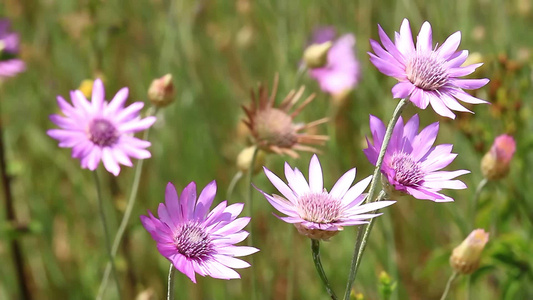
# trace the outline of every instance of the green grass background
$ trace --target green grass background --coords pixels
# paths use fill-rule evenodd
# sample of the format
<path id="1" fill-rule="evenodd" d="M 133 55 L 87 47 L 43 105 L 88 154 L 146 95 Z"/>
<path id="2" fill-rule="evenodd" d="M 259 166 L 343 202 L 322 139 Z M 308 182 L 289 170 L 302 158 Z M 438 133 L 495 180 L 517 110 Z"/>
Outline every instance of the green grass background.
<path id="1" fill-rule="evenodd" d="M 477 183 L 482 179 L 478 163 L 496 135 L 509 132 L 517 139 L 517 152 L 508 178 L 489 184 L 481 196 L 476 226 L 490 231 L 491 237 L 479 269 L 473 276 L 473 299 L 533 299 L 533 245 L 531 241 L 533 224 L 533 134 L 531 79 L 531 51 L 533 44 L 532 2 L 528 0 L 387 1 L 329 1 L 275 0 L 203 1 L 151 0 L 127 1 L 5 0 L 0 3 L 0 16 L 9 17 L 22 39 L 21 55 L 29 67 L 25 73 L 3 82 L 0 94 L 1 120 L 5 130 L 9 171 L 12 175 L 17 214 L 20 224 L 29 224 L 30 233 L 14 234 L 4 219 L 0 219 L 0 299 L 19 299 L 16 280 L 8 244 L 10 238 L 20 239 L 34 299 L 90 299 L 95 297 L 106 261 L 101 225 L 97 215 L 96 193 L 89 170 L 82 170 L 78 161 L 71 158 L 69 149 L 58 149 L 57 142 L 46 135 L 46 130 L 54 127 L 47 117 L 58 110 L 55 98 L 77 88 L 82 80 L 104 74 L 107 98 L 124 86 L 130 87 L 130 101 L 145 101 L 151 79 L 172 72 L 177 91 L 176 102 L 159 112 L 151 136 L 153 158 L 146 161 L 136 207 L 116 263 L 127 300 L 142 294 L 161 300 L 165 296 L 168 261 L 158 253 L 154 242 L 139 222 L 139 216 L 163 201 L 165 184 L 171 180 L 180 190 L 192 180 L 201 188 L 214 178 L 218 184 L 217 202 L 224 200 L 228 184 L 236 172 L 235 157 L 248 141 L 242 130 L 240 105 L 249 103 L 249 90 L 261 82 L 271 84 L 276 71 L 281 75 L 278 101 L 297 84 L 297 70 L 304 46 L 314 27 L 333 24 L 340 33 L 354 33 L 357 38 L 356 53 L 361 62 L 362 79 L 328 127 L 320 127 L 318 132 L 335 134 L 320 154 L 328 190 L 344 172 L 356 165 L 359 180 L 371 174 L 372 168 L 362 153 L 365 135 L 369 135 L 368 114 L 388 120 L 397 102 L 390 97 L 394 80 L 379 73 L 368 61 L 369 38 L 377 39 L 377 23 L 382 25 L 390 37 L 408 17 L 415 35 L 425 19 L 432 23 L 434 41 L 441 43 L 454 31 L 462 31 L 462 48 L 481 54 L 484 65 L 473 76 L 491 78 L 490 84 L 475 93 L 493 104 L 472 107 L 475 115 L 460 113 L 455 121 L 439 118 L 429 107 L 425 112 L 411 107 L 404 113 L 405 118 L 419 112 L 422 126 L 441 120 L 438 143 L 453 143 L 458 157 L 448 169 L 469 169 L 473 173 L 460 177 L 469 186 L 468 190 L 446 192 L 457 200 L 446 204 L 412 200 L 399 201 L 377 220 L 354 288 L 368 299 L 379 299 L 377 277 L 385 269 L 399 285 L 393 299 L 438 299 L 451 272 L 448 261 L 451 251 L 471 231 L 469 209 Z M 254 191 L 253 225 L 255 246 L 262 250 L 254 256 L 253 268 L 257 274 L 260 298 L 264 299 L 328 299 L 312 263 L 309 240 L 271 214 L 274 210 L 258 192 Z M 196 285 L 179 272 L 176 277 L 177 299 L 250 299 L 251 268 L 240 271 L 243 279 L 230 281 L 200 278 Z M 338 295 L 343 293 L 357 229 L 348 228 L 321 247 L 325 269 Z M 133 169 L 124 167 L 117 179 L 101 168 L 107 213 L 113 234 L 122 216 L 133 175 Z M 307 86 L 306 95 L 316 91 L 318 97 L 296 120 L 305 123 L 322 117 L 331 109 L 331 100 L 308 75 L 298 82 Z M 285 160 L 305 171 L 311 154 L 305 153 L 298 159 L 269 155 L 265 165 L 280 175 Z M 459 277 L 448 299 L 466 299 L 466 277 Z M 229 202 L 246 202 L 247 184 L 241 180 Z M 252 179 L 255 185 L 273 194 L 274 189 L 261 172 Z M 106 299 L 118 298 L 113 282 L 109 283 Z M 295 282 L 291 291 L 289 276 L 290 265 L 295 267 Z"/>

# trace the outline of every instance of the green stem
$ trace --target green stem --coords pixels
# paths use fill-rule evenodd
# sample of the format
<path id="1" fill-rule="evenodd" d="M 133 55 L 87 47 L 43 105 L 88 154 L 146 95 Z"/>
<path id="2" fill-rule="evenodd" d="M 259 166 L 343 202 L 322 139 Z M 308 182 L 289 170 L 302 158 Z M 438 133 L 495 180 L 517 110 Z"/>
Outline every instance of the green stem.
<path id="1" fill-rule="evenodd" d="M 6 219 L 10 225 L 17 225 L 17 220 L 14 203 L 15 203 L 12 191 L 11 184 L 12 178 L 8 172 L 6 155 L 2 124 L 3 126 L 3 121 L 1 117 L 1 110 L 0 113 L 0 175 L 3 187 L 3 194 L 5 202 Z M 24 267 L 24 258 L 22 248 L 20 242 L 16 236 L 10 242 L 9 241 L 15 267 L 15 271 L 18 282 L 18 284 L 22 299 L 32 299 L 33 297 L 31 293 L 30 288 L 26 280 L 27 280 L 28 276 Z"/>
<path id="2" fill-rule="evenodd" d="M 248 184 L 247 189 L 248 187 L 248 203 L 246 203 L 247 211 L 248 216 L 251 217 L 253 213 L 253 199 L 252 182 L 254 166 L 257 156 L 259 149 L 257 146 L 254 150 L 248 171 L 248 179 L 247 177 Z M 256 290 L 256 272 L 255 270 L 259 268 L 252 268 L 252 274 L 251 278 L 252 284 L 252 300 L 257 299 Z M 247 241 L 248 246 L 252 247 L 254 245 L 253 240 L 254 235 L 253 234 L 253 226 L 252 223 L 249 227 L 249 235 Z M 249 260 L 251 265 L 254 265 L 254 257 L 250 255 Z"/>
<path id="3" fill-rule="evenodd" d="M 117 289 L 119 295 L 119 299 L 122 299 L 121 291 L 117 273 L 114 262 L 114 258 L 111 251 L 111 246 L 109 234 L 103 203 L 101 188 L 97 172 L 97 170 L 92 172 L 95 183 L 97 194 L 99 210 L 99 214 L 102 222 L 105 240 L 106 249 L 109 261 L 111 265 L 111 269 L 116 283 Z"/>
<path id="4" fill-rule="evenodd" d="M 242 177 L 243 176 L 243 172 L 242 171 L 238 171 L 234 176 L 231 181 L 228 187 L 226 195 L 226 199 L 229 201 L 231 198 L 235 187 L 238 182 Z"/>
<path id="5" fill-rule="evenodd" d="M 472 203 L 471 216 L 470 215 L 471 223 L 472 230 L 475 226 L 475 222 L 477 213 L 478 201 L 480 197 L 482 191 L 488 182 L 488 178 L 483 178 L 479 183 L 476 189 Z"/>
<path id="6" fill-rule="evenodd" d="M 410 101 L 406 98 L 401 100 L 396 107 L 391 120 L 388 125 L 377 161 L 369 191 L 364 203 L 371 201 L 374 197 L 376 190 L 377 183 L 380 181 L 380 175 L 382 163 L 395 125 L 405 107 Z M 355 279 L 357 262 L 359 250 L 363 240 L 362 236 L 363 232 L 361 228 L 358 231 L 352 259 L 350 271 L 344 297 L 344 300 L 349 300 L 351 290 Z M 372 224 L 372 219 L 369 225 L 366 226 L 370 227 Z"/>
<path id="7" fill-rule="evenodd" d="M 175 283 L 174 276 L 175 272 L 175 268 L 171 262 L 170 265 L 168 279 L 167 300 L 173 300 L 174 298 L 175 293 L 174 291 Z"/>
<path id="8" fill-rule="evenodd" d="M 454 271 L 448 280 L 444 291 L 440 299 L 441 300 L 445 300 L 450 289 L 452 283 L 456 277 L 457 276 L 457 272 Z"/>
<path id="9" fill-rule="evenodd" d="M 135 168 L 135 172 L 131 191 L 130 192 L 130 196 L 128 200 L 126 209 L 114 239 L 111 251 L 111 255 L 114 260 L 121 242 L 123 236 L 126 230 L 133 208 L 135 204 L 139 187 L 140 180 L 142 172 L 144 160 L 142 159 L 137 162 L 137 164 Z M 102 299 L 108 282 L 112 267 L 111 263 L 108 262 L 99 289 L 97 297 L 98 300 Z M 157 108 L 155 106 L 151 106 L 148 111 L 147 116 L 152 116 L 157 112 Z M 149 136 L 150 127 L 143 132 L 142 140 L 147 141 Z"/>
<path id="10" fill-rule="evenodd" d="M 312 254 L 314 263 L 317 271 L 320 278 L 324 284 L 328 293 L 332 300 L 336 300 L 337 298 L 330 284 L 324 271 L 321 263 L 320 254 L 320 241 L 318 240 L 312 239 L 311 242 Z"/>
<path id="11" fill-rule="evenodd" d="M 486 186 L 488 182 L 488 178 L 483 178 L 479 183 L 476 189 L 472 203 L 471 213 L 470 217 L 471 227 L 472 231 L 475 227 L 475 223 L 477 215 L 478 202 L 482 191 L 485 186 Z M 466 300 L 467 300 L 471 299 L 472 289 L 471 290 L 472 281 L 472 277 L 469 275 L 467 279 L 466 294 Z"/>

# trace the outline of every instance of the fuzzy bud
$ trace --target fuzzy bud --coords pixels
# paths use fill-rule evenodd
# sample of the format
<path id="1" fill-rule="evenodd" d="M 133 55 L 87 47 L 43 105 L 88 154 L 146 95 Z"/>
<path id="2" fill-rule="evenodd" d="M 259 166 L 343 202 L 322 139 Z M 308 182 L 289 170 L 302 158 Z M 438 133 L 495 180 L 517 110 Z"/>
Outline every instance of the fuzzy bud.
<path id="1" fill-rule="evenodd" d="M 90 98 L 92 94 L 92 91 L 94 80 L 90 79 L 86 79 L 81 82 L 79 87 L 78 90 L 80 90 L 86 98 Z"/>
<path id="2" fill-rule="evenodd" d="M 332 41 L 328 41 L 320 44 L 313 44 L 306 48 L 303 55 L 303 59 L 308 68 L 312 69 L 324 67 L 328 61 L 328 52 L 332 45 Z"/>
<path id="3" fill-rule="evenodd" d="M 256 147 L 255 146 L 251 146 L 242 150 L 237 157 L 237 161 L 236 164 L 238 169 L 244 173 L 248 172 L 254 152 Z M 263 151 L 259 150 L 256 155 L 256 160 L 255 160 L 253 173 L 255 174 L 262 170 L 262 167 L 265 163 L 265 154 Z"/>
<path id="4" fill-rule="evenodd" d="M 151 102 L 154 106 L 160 107 L 164 107 L 172 103 L 175 98 L 175 94 L 174 87 L 172 80 L 172 74 L 167 74 L 159 78 L 153 80 L 149 88 L 148 93 L 148 97 Z"/>
<path id="5" fill-rule="evenodd" d="M 450 264 L 455 271 L 460 274 L 469 274 L 475 271 L 479 266 L 482 251 L 489 239 L 489 234 L 482 229 L 476 229 L 470 233 L 468 237 L 458 246 L 454 249 L 450 258 Z"/>
<path id="6" fill-rule="evenodd" d="M 510 167 L 510 162 L 513 156 L 516 149 L 516 143 L 512 136 L 504 134 L 499 136 L 495 139 L 493 144 L 489 152 L 485 154 L 481 161 L 481 170 L 485 178 L 492 180 L 496 180 L 504 178 L 508 174 Z"/>

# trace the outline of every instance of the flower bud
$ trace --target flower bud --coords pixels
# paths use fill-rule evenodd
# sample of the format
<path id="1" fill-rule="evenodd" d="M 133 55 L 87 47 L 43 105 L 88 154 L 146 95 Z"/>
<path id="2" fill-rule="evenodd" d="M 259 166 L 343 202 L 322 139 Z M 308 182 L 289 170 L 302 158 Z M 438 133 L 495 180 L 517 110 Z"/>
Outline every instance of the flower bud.
<path id="1" fill-rule="evenodd" d="M 479 266 L 480 259 L 481 257 L 481 253 L 489 239 L 489 234 L 482 229 L 477 229 L 472 231 L 469 235 L 459 246 L 454 249 L 450 258 L 450 264 L 455 271 L 460 274 L 469 274 L 475 271 Z"/>
<path id="2" fill-rule="evenodd" d="M 391 296 L 393 292 L 396 287 L 396 285 L 392 280 L 388 273 L 382 270 L 379 276 L 379 285 L 378 290 L 379 288 L 379 293 L 383 299 L 389 299 Z"/>
<path id="3" fill-rule="evenodd" d="M 163 107 L 168 105 L 174 100 L 175 96 L 174 86 L 172 80 L 172 74 L 167 74 L 159 78 L 153 80 L 149 88 L 148 93 L 148 97 L 153 105 L 159 107 Z"/>
<path id="4" fill-rule="evenodd" d="M 236 161 L 237 168 L 243 172 L 248 172 L 250 166 L 256 146 L 251 146 L 242 150 L 237 157 L 237 163 Z M 256 156 L 256 159 L 254 164 L 254 168 L 253 172 L 255 174 L 262 170 L 262 166 L 264 165 L 265 161 L 265 155 L 264 151 L 259 150 Z"/>
<path id="5" fill-rule="evenodd" d="M 516 143 L 512 136 L 504 134 L 499 136 L 495 139 L 493 144 L 489 152 L 485 154 L 481 161 L 481 170 L 484 177 L 490 180 L 497 180 L 503 178 L 508 174 L 510 167 L 510 162 L 513 156 L 516 149 Z"/>
<path id="6" fill-rule="evenodd" d="M 329 41 L 319 44 L 313 44 L 306 48 L 303 55 L 303 59 L 308 68 L 312 69 L 316 68 L 320 68 L 326 66 L 328 61 L 328 51 L 333 45 L 331 41 Z"/>
<path id="7" fill-rule="evenodd" d="M 90 99 L 91 95 L 92 95 L 92 91 L 94 80 L 90 79 L 86 79 L 81 82 L 79 87 L 78 88 L 83 94 L 85 97 Z"/>

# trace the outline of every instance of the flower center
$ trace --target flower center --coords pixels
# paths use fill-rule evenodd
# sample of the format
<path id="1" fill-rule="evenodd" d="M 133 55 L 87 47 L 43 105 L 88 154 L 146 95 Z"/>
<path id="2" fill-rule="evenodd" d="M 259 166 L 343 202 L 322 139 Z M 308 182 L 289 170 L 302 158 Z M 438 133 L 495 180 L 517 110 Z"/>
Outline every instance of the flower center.
<path id="1" fill-rule="evenodd" d="M 189 258 L 203 258 L 209 255 L 212 251 L 213 247 L 211 243 L 211 239 L 205 231 L 199 224 L 194 222 L 190 222 L 182 225 L 179 229 L 174 239 L 176 247 L 179 253 Z"/>
<path id="2" fill-rule="evenodd" d="M 297 138 L 295 129 L 292 123 L 292 118 L 281 110 L 273 108 L 259 111 L 255 119 L 254 126 L 256 130 L 258 140 L 269 145 L 274 145 L 283 148 L 290 148 L 297 142 Z"/>
<path id="3" fill-rule="evenodd" d="M 417 87 L 426 90 L 437 90 L 446 84 L 448 80 L 448 74 L 443 66 L 443 62 L 437 58 L 433 52 L 426 54 L 417 52 L 410 57 L 407 63 L 406 72 L 408 80 Z"/>
<path id="4" fill-rule="evenodd" d="M 391 167 L 394 169 L 395 173 L 394 177 L 397 182 L 404 186 L 415 186 L 420 184 L 423 180 L 424 174 L 421 168 L 419 163 L 413 160 L 410 155 L 403 153 L 396 153 L 392 156 L 391 163 Z"/>
<path id="5" fill-rule="evenodd" d="M 325 224 L 333 222 L 339 219 L 341 212 L 341 203 L 338 199 L 332 198 L 326 191 L 321 193 L 310 193 L 304 195 L 298 199 L 298 206 L 297 210 L 301 218 L 310 222 Z"/>
<path id="6" fill-rule="evenodd" d="M 118 131 L 112 123 L 105 119 L 95 119 L 90 122 L 88 130 L 88 135 L 89 139 L 95 144 L 99 146 L 111 146 L 117 142 L 119 135 Z"/>

